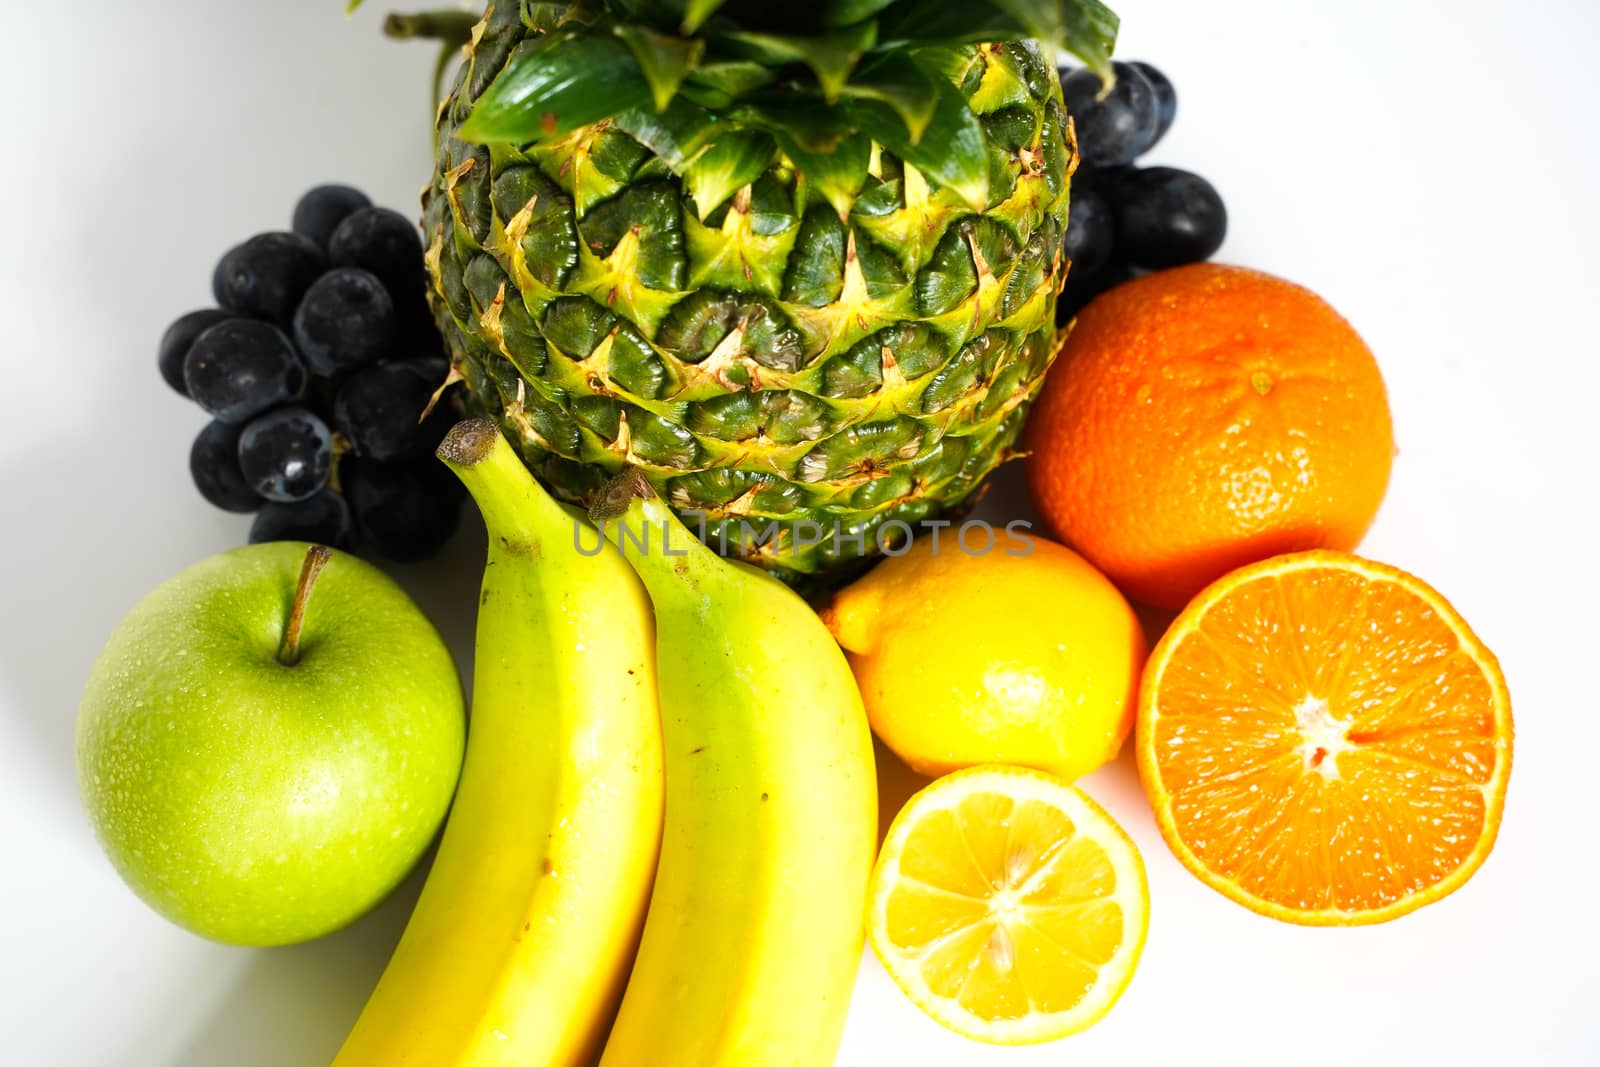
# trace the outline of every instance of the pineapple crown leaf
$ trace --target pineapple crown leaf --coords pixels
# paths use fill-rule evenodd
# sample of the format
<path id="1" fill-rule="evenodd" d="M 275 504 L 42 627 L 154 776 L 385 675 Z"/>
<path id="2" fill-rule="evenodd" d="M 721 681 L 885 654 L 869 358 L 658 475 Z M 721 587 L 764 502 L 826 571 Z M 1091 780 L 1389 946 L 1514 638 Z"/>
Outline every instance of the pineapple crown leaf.
<path id="1" fill-rule="evenodd" d="M 764 168 L 780 148 L 832 205 L 845 204 L 867 177 L 862 152 L 854 149 L 833 160 L 836 150 L 862 133 L 981 210 L 987 198 L 988 167 L 984 129 L 956 84 L 961 70 L 951 54 L 971 44 L 1031 39 L 1072 52 L 1093 69 L 1108 73 L 1118 18 L 1098 0 L 812 0 L 804 5 L 773 5 L 767 0 L 576 0 L 537 4 L 544 34 L 515 53 L 479 98 L 459 134 L 470 142 L 522 144 L 555 137 L 607 118 L 645 144 L 687 182 L 703 217 Z"/>
<path id="2" fill-rule="evenodd" d="M 852 26 L 807 37 L 729 30 L 717 35 L 716 39 L 731 51 L 768 68 L 781 68 L 789 64 L 800 64 L 809 69 L 828 102 L 836 100 L 864 55 L 876 41 L 876 25 L 869 20 Z"/>
<path id="3" fill-rule="evenodd" d="M 700 153 L 684 171 L 684 179 L 702 221 L 718 206 L 740 189 L 758 179 L 771 162 L 777 147 L 771 135 L 757 129 L 736 129 L 720 135 Z"/>
<path id="4" fill-rule="evenodd" d="M 683 32 L 692 33 L 723 5 L 726 0 L 687 0 L 682 21 Z"/>
<path id="5" fill-rule="evenodd" d="M 481 99 L 461 134 L 466 139 L 488 141 L 529 141 L 556 135 L 608 118 L 628 109 L 651 104 L 651 85 L 630 47 L 615 35 L 590 33 L 579 28 L 558 30 L 542 36 L 504 69 Z"/>
<path id="6" fill-rule="evenodd" d="M 701 62 L 707 42 L 696 39 L 687 40 L 634 25 L 618 25 L 615 31 L 632 53 L 651 91 L 656 112 L 665 111 L 677 94 L 685 78 Z"/>

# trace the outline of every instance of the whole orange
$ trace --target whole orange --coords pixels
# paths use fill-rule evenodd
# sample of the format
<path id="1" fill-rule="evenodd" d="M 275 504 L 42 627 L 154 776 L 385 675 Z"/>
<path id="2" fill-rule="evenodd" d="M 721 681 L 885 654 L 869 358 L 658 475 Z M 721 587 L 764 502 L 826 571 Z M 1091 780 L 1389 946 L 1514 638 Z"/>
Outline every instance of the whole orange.
<path id="1" fill-rule="evenodd" d="M 1081 312 L 1029 421 L 1027 441 L 1031 493 L 1043 519 L 1134 599 L 1177 610 L 1214 579 L 1244 564 L 1287 552 L 1323 548 L 1351 550 L 1369 528 L 1387 488 L 1394 447 L 1385 385 L 1370 350 L 1345 320 L 1313 292 L 1277 277 L 1238 267 L 1200 263 L 1149 275 L 1106 292 Z"/>

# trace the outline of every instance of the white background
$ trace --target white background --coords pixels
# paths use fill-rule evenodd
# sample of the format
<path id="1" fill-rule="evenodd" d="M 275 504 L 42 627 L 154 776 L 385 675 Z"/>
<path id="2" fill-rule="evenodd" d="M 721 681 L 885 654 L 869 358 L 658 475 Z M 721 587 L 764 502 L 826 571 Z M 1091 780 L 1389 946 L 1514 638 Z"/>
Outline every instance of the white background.
<path id="1" fill-rule="evenodd" d="M 1355 1064 L 1600 1063 L 1597 808 L 1594 618 L 1600 223 L 1599 10 L 1591 0 L 1340 0 L 1123 0 L 1123 56 L 1155 60 L 1179 86 L 1180 120 L 1152 159 L 1204 172 L 1228 199 L 1233 225 L 1221 258 L 1283 274 L 1321 292 L 1363 332 L 1387 373 L 1400 451 L 1388 499 L 1364 552 L 1415 571 L 1448 595 L 1502 659 L 1516 706 L 1517 750 L 1500 845 L 1477 877 L 1454 897 L 1386 927 L 1327 931 L 1280 925 L 1229 903 L 1184 873 L 1159 841 L 1127 757 L 1084 783 L 1136 837 L 1151 870 L 1152 930 L 1141 968 L 1118 1008 L 1096 1029 L 1059 1045 L 1013 1051 L 968 1044 L 923 1019 L 867 959 L 838 1064 Z M 206 302 L 212 261 L 227 245 L 259 229 L 284 227 L 295 196 L 317 180 L 350 180 L 410 214 L 428 169 L 431 53 L 378 37 L 382 0 L 347 22 L 336 0 L 86 0 L 6 5 L 0 328 L 7 413 L 0 428 L 0 1062 L 21 1067 L 293 1067 L 326 1063 L 359 1009 L 405 918 L 418 881 L 353 928 L 315 944 L 264 953 L 214 946 L 167 925 L 121 886 L 80 816 L 71 754 L 74 712 L 85 673 L 108 632 L 144 591 L 196 559 L 244 540 L 247 520 L 210 510 L 189 487 L 185 456 L 204 416 L 169 392 L 154 370 L 155 341 L 170 317 Z M 469 524 L 443 563 L 399 572 L 466 657 L 482 533 Z M 993 495 L 993 514 L 1019 514 L 1014 474 Z"/>

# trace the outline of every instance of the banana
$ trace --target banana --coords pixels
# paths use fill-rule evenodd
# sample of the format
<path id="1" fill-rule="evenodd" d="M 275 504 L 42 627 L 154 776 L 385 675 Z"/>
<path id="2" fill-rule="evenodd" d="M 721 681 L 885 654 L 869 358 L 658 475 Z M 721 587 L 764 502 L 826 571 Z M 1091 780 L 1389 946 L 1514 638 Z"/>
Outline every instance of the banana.
<path id="1" fill-rule="evenodd" d="M 650 604 L 638 580 L 610 545 L 592 558 L 578 551 L 576 517 L 547 496 L 489 421 L 474 420 L 457 425 L 438 450 L 476 499 L 489 531 L 489 549 L 479 608 L 472 707 L 464 769 L 442 841 L 417 907 L 387 968 L 335 1061 L 335 1067 L 574 1067 L 594 1062 L 626 979 L 648 901 L 659 848 L 664 787 Z"/>
<path id="2" fill-rule="evenodd" d="M 820 620 L 797 594 L 756 569 L 722 559 L 695 540 L 635 471 L 627 470 L 605 490 L 593 513 L 636 570 L 654 603 L 667 788 L 661 859 L 637 960 L 600 1067 L 822 1067 L 834 1061 L 859 961 L 877 818 L 872 744 L 861 700 L 845 658 Z"/>

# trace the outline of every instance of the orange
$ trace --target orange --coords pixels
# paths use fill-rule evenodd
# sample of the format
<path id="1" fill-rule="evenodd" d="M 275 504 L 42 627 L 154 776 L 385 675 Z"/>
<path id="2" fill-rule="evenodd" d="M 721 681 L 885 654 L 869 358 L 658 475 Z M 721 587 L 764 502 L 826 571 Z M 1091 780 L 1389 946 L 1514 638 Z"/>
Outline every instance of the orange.
<path id="1" fill-rule="evenodd" d="M 1133 843 L 1111 817 L 1080 791 L 1042 772 L 1017 767 L 981 766 L 942 778 L 915 795 L 890 827 L 873 876 L 868 938 L 888 973 L 917 1006 L 946 1027 L 975 1040 L 1011 1045 L 1044 1042 L 1083 1030 L 1105 1016 L 1130 982 L 1147 936 L 1149 901 L 1144 865 Z"/>
<path id="2" fill-rule="evenodd" d="M 1163 837 L 1181 862 L 1202 881 L 1252 910 L 1290 922 L 1319 925 L 1365 924 L 1390 920 L 1450 894 L 1474 874 L 1495 844 L 1510 767 L 1513 729 L 1509 696 L 1496 660 L 1442 595 L 1404 571 L 1343 553 L 1317 551 L 1274 558 L 1236 571 L 1208 588 L 1183 612 L 1152 654 L 1143 679 L 1136 738 L 1139 770 Z"/>
<path id="3" fill-rule="evenodd" d="M 1236 267 L 1202 264 L 1152 274 L 1108 291 L 1082 310 L 1028 423 L 1029 481 L 1037 507 L 1048 524 L 1135 599 L 1177 610 L 1205 585 L 1238 566 L 1284 552 L 1318 548 L 1351 549 L 1369 528 L 1387 487 L 1394 449 L 1385 386 L 1370 351 L 1345 320 L 1311 291 L 1269 275 Z"/>

